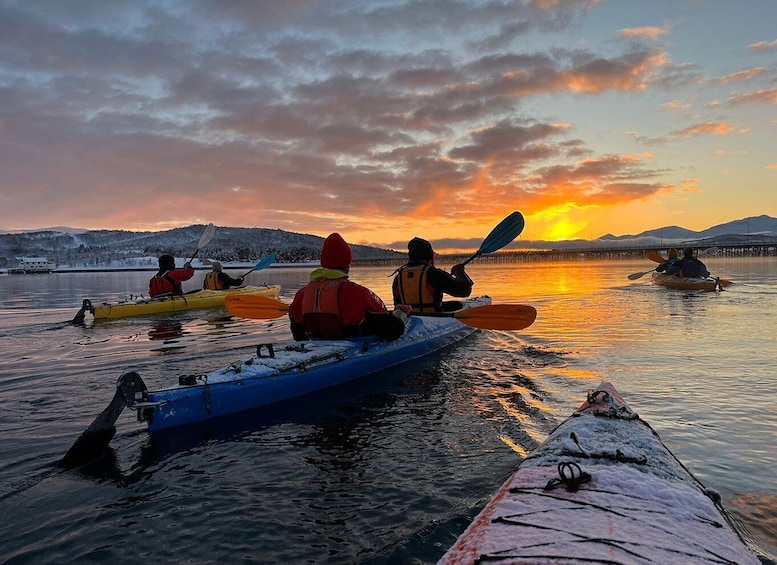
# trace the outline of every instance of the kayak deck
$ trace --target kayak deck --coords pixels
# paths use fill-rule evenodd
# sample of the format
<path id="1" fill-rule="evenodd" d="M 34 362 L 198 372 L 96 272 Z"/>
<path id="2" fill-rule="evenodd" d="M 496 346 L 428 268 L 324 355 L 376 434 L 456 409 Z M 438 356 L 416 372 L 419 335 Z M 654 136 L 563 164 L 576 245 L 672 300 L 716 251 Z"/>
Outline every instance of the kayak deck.
<path id="1" fill-rule="evenodd" d="M 530 454 L 439 562 L 443 565 L 466 563 L 574 564 L 589 563 L 627 564 L 686 563 L 694 564 L 727 563 L 742 565 L 760 563 L 731 525 L 715 495 L 705 489 L 663 444 L 657 434 L 629 408 L 612 385 L 604 382 L 573 415 L 554 430 L 540 447 Z"/>
<path id="2" fill-rule="evenodd" d="M 117 319 L 132 316 L 150 315 L 175 312 L 188 310 L 214 308 L 223 306 L 227 296 L 240 294 L 278 297 L 280 290 L 280 285 L 270 285 L 252 286 L 247 286 L 221 290 L 201 290 L 181 295 L 166 297 L 157 299 L 147 298 L 142 298 L 120 302 L 113 304 L 105 303 L 92 307 L 94 319 Z"/>
<path id="3" fill-rule="evenodd" d="M 344 383 L 413 359 L 424 356 L 462 339 L 477 330 L 452 317 L 427 317 L 411 316 L 404 334 L 395 341 L 383 341 L 374 336 L 339 340 L 312 340 L 258 345 L 254 355 L 203 375 L 194 375 L 189 379 L 167 388 L 147 392 L 145 400 L 132 404 L 138 413 L 138 419 L 147 422 L 150 431 L 180 426 L 271 404 Z M 466 300 L 467 307 L 488 305 L 492 301 L 488 296 Z"/>

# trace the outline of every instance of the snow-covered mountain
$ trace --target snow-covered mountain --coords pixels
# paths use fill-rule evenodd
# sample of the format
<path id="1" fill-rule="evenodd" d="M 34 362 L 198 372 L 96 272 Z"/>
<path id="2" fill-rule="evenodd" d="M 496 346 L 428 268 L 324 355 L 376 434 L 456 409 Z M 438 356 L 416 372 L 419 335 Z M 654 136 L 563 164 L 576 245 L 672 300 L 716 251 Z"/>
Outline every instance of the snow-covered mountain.
<path id="1" fill-rule="evenodd" d="M 600 240 L 614 241 L 631 240 L 651 237 L 665 240 L 698 240 L 713 237 L 729 235 L 758 235 L 777 236 L 777 219 L 766 215 L 756 216 L 733 221 L 711 227 L 705 230 L 697 232 L 677 226 L 670 226 L 649 230 L 636 235 L 615 236 L 610 234 L 599 237 Z"/>
<path id="2" fill-rule="evenodd" d="M 119 230 L 78 230 L 69 228 L 0 234 L 0 268 L 16 266 L 16 257 L 46 257 L 61 268 L 98 268 L 121 265 L 154 269 L 159 254 L 170 253 L 179 258 L 191 257 L 205 228 L 204 224 L 156 232 L 138 232 Z M 777 218 L 763 215 L 728 222 L 698 232 L 675 226 L 653 229 L 634 235 L 616 236 L 608 234 L 595 240 L 547 241 L 528 241 L 520 239 L 505 248 L 566 249 L 582 249 L 624 247 L 654 248 L 687 244 L 714 246 L 752 242 L 777 242 Z M 227 262 L 253 263 L 275 251 L 279 263 L 305 263 L 318 261 L 323 238 L 317 236 L 264 228 L 217 227 L 215 237 L 200 253 L 200 257 Z M 402 259 L 405 253 L 375 247 L 352 245 L 354 259 Z M 446 239 L 447 248 L 477 247 L 480 242 L 457 242 Z"/>
<path id="3" fill-rule="evenodd" d="M 16 266 L 15 257 L 29 256 L 47 257 L 61 268 L 116 266 L 122 264 L 155 268 L 158 255 L 169 253 L 179 258 L 188 258 L 192 256 L 205 229 L 205 225 L 194 225 L 188 227 L 156 232 L 138 232 L 119 230 L 99 230 L 76 233 L 61 231 L 38 231 L 0 235 L 0 267 Z M 252 263 L 275 251 L 279 263 L 317 262 L 323 241 L 321 237 L 278 230 L 258 228 L 217 227 L 213 238 L 198 256 L 225 262 Z M 355 259 L 371 259 L 388 258 L 401 255 L 390 250 L 358 245 L 351 245 Z"/>

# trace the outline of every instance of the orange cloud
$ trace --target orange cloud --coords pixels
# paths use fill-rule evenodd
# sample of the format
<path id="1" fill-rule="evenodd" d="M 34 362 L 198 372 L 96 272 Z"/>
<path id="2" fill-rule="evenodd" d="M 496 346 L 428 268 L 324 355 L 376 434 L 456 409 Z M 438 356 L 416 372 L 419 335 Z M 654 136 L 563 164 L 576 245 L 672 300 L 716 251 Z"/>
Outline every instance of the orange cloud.
<path id="1" fill-rule="evenodd" d="M 683 138 L 692 137 L 709 134 L 716 135 L 726 135 L 730 133 L 734 130 L 733 126 L 727 123 L 717 122 L 705 122 L 705 123 L 693 125 L 673 133 L 674 136 Z"/>
<path id="2" fill-rule="evenodd" d="M 696 178 L 687 178 L 682 180 L 680 186 L 680 192 L 685 193 L 696 193 L 700 192 L 699 186 L 700 180 Z"/>
<path id="3" fill-rule="evenodd" d="M 619 36 L 630 39 L 637 38 L 645 38 L 654 39 L 666 34 L 671 30 L 668 26 L 664 27 L 656 26 L 642 26 L 644 27 L 630 28 L 625 28 L 619 32 Z"/>
<path id="4" fill-rule="evenodd" d="M 765 90 L 761 90 L 732 97 L 729 102 L 733 105 L 742 103 L 761 102 L 772 104 L 777 104 L 777 88 L 775 89 Z"/>
<path id="5" fill-rule="evenodd" d="M 560 73 L 560 78 L 568 88 L 575 91 L 591 93 L 599 93 L 609 89 L 629 91 L 642 91 L 646 89 L 649 83 L 649 79 L 662 67 L 669 64 L 669 58 L 664 52 L 656 51 L 647 54 L 631 54 L 623 57 L 611 59 L 598 59 L 571 71 Z"/>
<path id="6" fill-rule="evenodd" d="M 774 49 L 777 49 L 777 40 L 766 42 L 768 41 L 762 41 L 748 45 L 747 48 L 750 49 L 762 51 Z"/>
<path id="7" fill-rule="evenodd" d="M 691 108 L 691 104 L 687 102 L 682 101 L 678 100 L 673 100 L 659 106 L 660 110 L 671 111 L 676 111 L 687 110 Z"/>
<path id="8" fill-rule="evenodd" d="M 724 84 L 732 82 L 750 80 L 764 73 L 765 69 L 761 67 L 757 67 L 750 69 L 741 71 L 715 79 L 715 81 Z"/>

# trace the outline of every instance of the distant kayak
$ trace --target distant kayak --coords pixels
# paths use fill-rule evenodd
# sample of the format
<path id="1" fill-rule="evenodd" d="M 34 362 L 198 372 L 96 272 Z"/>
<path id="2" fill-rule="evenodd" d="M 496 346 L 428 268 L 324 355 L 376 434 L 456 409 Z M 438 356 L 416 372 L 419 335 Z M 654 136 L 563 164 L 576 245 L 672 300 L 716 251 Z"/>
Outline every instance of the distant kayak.
<path id="1" fill-rule="evenodd" d="M 118 302 L 113 304 L 105 303 L 93 306 L 87 298 L 79 315 L 87 311 L 92 312 L 95 320 L 117 319 L 132 316 L 153 315 L 171 313 L 188 310 L 214 308 L 223 306 L 227 296 L 239 294 L 244 295 L 255 295 L 271 297 L 277 297 L 281 289 L 280 285 L 271 285 L 253 286 L 249 285 L 225 290 L 201 290 L 181 295 L 159 298 L 140 298 Z"/>
<path id="2" fill-rule="evenodd" d="M 702 278 L 687 278 L 655 272 L 652 275 L 654 283 L 668 288 L 684 290 L 698 290 L 711 291 L 731 285 L 732 281 L 712 277 Z"/>
<path id="3" fill-rule="evenodd" d="M 651 427 L 634 413 L 611 384 L 603 383 L 589 394 L 582 406 L 552 432 L 543 444 L 529 455 L 443 557 L 438 565 L 488 563 L 537 564 L 716 564 L 759 565 L 760 561 L 737 533 L 720 504 L 719 495 L 706 489 L 665 446 Z"/>

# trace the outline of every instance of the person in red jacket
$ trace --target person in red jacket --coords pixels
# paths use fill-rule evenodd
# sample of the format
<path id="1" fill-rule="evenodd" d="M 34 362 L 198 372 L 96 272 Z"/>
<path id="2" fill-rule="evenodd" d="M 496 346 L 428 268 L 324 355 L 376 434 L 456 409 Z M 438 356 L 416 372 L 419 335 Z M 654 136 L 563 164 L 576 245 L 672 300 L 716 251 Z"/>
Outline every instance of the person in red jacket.
<path id="1" fill-rule="evenodd" d="M 175 267 L 175 260 L 173 256 L 168 254 L 164 254 L 158 258 L 159 266 L 159 271 L 149 280 L 149 295 L 152 297 L 179 295 L 183 294 L 181 282 L 189 280 L 193 276 L 195 272 L 190 263 L 186 262 L 180 270 Z"/>
<path id="2" fill-rule="evenodd" d="M 290 326 L 294 340 L 305 340 L 312 337 L 334 339 L 370 335 L 375 335 L 388 341 L 395 340 L 404 333 L 408 310 L 402 309 L 390 313 L 381 299 L 369 289 L 349 280 L 348 274 L 352 258 L 351 248 L 338 233 L 333 233 L 324 240 L 320 260 L 321 267 L 310 274 L 310 282 L 297 292 L 289 308 Z"/>
<path id="3" fill-rule="evenodd" d="M 462 298 L 470 296 L 474 284 L 461 264 L 453 266 L 450 274 L 434 266 L 434 251 L 429 241 L 415 236 L 408 244 L 408 262 L 397 270 L 392 286 L 394 305 L 409 305 L 413 313 L 434 312 L 457 309 L 461 307 L 459 301 L 443 302 L 443 293 Z"/>

